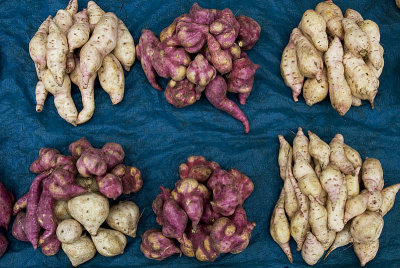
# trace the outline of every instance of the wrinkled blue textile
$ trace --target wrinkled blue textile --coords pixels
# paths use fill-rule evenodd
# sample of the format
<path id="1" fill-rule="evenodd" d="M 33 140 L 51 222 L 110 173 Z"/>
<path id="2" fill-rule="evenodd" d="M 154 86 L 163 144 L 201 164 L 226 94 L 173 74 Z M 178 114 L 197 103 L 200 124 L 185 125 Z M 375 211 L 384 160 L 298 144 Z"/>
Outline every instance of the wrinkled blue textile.
<path id="1" fill-rule="evenodd" d="M 374 20 L 380 27 L 382 44 L 385 50 L 385 63 L 374 111 L 367 104 L 350 110 L 344 117 L 340 117 L 327 100 L 308 108 L 302 97 L 297 104 L 293 102 L 290 89 L 285 86 L 279 69 L 282 52 L 288 41 L 290 32 L 299 22 L 304 11 L 315 7 L 317 0 L 296 0 L 199 1 L 201 6 L 209 8 L 230 8 L 237 15 L 242 14 L 254 18 L 262 27 L 261 39 L 248 54 L 251 59 L 262 67 L 256 73 L 254 87 L 246 105 L 241 107 L 250 121 L 250 134 L 244 135 L 241 123 L 210 105 L 204 97 L 192 106 L 179 110 L 166 102 L 163 93 L 154 90 L 147 81 L 138 61 L 126 76 L 125 96 L 123 102 L 113 107 L 108 96 L 97 83 L 95 92 L 96 108 L 92 119 L 84 125 L 73 127 L 58 116 L 51 95 L 47 100 L 42 113 L 36 113 L 34 91 L 37 80 L 33 62 L 29 57 L 28 43 L 43 20 L 50 14 L 54 16 L 58 9 L 65 8 L 67 1 L 1 0 L 0 5 L 0 122 L 0 180 L 19 198 L 27 191 L 35 175 L 29 172 L 29 166 L 42 147 L 54 147 L 67 154 L 69 144 L 83 136 L 98 147 L 109 141 L 119 142 L 126 151 L 125 163 L 140 168 L 145 184 L 140 192 L 123 198 L 135 201 L 144 212 L 139 224 L 137 239 L 128 238 L 128 244 L 123 255 L 107 258 L 99 255 L 81 267 L 136 267 L 153 266 L 180 267 L 211 266 L 186 257 L 174 256 L 160 263 L 145 258 L 139 248 L 142 235 L 147 229 L 157 227 L 151 204 L 159 191 L 158 186 L 172 187 L 178 179 L 178 167 L 189 155 L 202 155 L 226 168 L 234 167 L 245 173 L 254 181 L 255 190 L 245 204 L 248 218 L 257 223 L 248 248 L 239 255 L 226 254 L 219 257 L 213 265 L 229 267 L 304 267 L 305 263 L 291 240 L 294 264 L 290 264 L 281 250 L 269 235 L 269 220 L 283 184 L 279 176 L 277 157 L 279 145 L 277 135 L 282 134 L 291 142 L 299 125 L 316 133 L 327 142 L 337 133 L 343 133 L 346 143 L 359 150 L 363 157 L 375 157 L 381 160 L 385 174 L 385 182 L 389 185 L 400 181 L 399 170 L 400 90 L 400 11 L 393 0 L 336 1 L 343 11 L 347 8 L 355 8 L 366 18 Z M 189 11 L 193 2 L 184 0 L 158 1 L 103 0 L 98 3 L 104 10 L 116 13 L 125 23 L 137 42 L 143 27 L 158 33 L 178 16 Z M 71 265 L 62 250 L 56 256 L 46 257 L 38 250 L 34 251 L 30 244 L 17 241 L 8 233 L 10 244 L 6 253 L 0 260 L 0 267 L 65 267 Z M 386 216 L 378 254 L 368 267 L 400 267 L 400 201 L 399 197 L 393 210 Z M 351 247 L 344 247 L 333 252 L 325 262 L 321 260 L 317 266 L 332 267 L 351 267 L 360 265 Z M 73 97 L 78 109 L 82 108 L 79 91 L 74 86 Z M 80 10 L 87 4 L 87 0 L 79 0 Z M 164 88 L 166 81 L 160 82 Z M 236 96 L 228 95 L 236 101 Z"/>

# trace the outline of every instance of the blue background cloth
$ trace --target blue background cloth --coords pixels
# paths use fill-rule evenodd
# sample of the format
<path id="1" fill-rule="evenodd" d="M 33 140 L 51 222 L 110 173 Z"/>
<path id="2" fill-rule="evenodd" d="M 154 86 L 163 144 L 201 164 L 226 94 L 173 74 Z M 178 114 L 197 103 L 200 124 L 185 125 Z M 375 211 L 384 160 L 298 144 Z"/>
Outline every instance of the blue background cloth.
<path id="1" fill-rule="evenodd" d="M 126 151 L 125 163 L 140 168 L 145 184 L 139 193 L 123 197 L 135 201 L 144 213 L 139 223 L 137 239 L 128 238 L 128 243 L 124 254 L 113 258 L 106 258 L 98 254 L 82 267 L 127 266 L 131 267 L 148 266 L 189 267 L 210 265 L 185 257 L 173 256 L 160 263 L 146 259 L 140 251 L 141 236 L 147 229 L 157 227 L 151 204 L 159 191 L 158 186 L 172 187 L 178 179 L 178 167 L 189 155 L 203 155 L 210 160 L 217 161 L 225 170 L 233 166 L 248 175 L 255 183 L 255 191 L 244 204 L 249 219 L 257 223 L 249 245 L 245 252 L 237 255 L 227 254 L 220 256 L 214 263 L 219 266 L 237 267 L 242 266 L 295 267 L 306 266 L 291 240 L 294 264 L 290 264 L 281 250 L 269 235 L 269 220 L 283 184 L 279 176 L 277 157 L 279 145 L 277 135 L 282 133 L 291 143 L 298 126 L 316 133 L 327 142 L 337 133 L 343 133 L 346 143 L 358 150 L 363 157 L 374 157 L 381 160 L 387 185 L 399 182 L 400 81 L 400 11 L 393 0 L 335 1 L 344 12 L 346 8 L 357 9 L 365 18 L 374 20 L 380 27 L 382 44 L 385 50 L 385 63 L 374 111 L 366 103 L 361 107 L 353 107 L 344 117 L 340 117 L 327 100 L 308 108 L 302 97 L 298 103 L 293 102 L 290 89 L 285 86 L 279 69 L 282 52 L 288 41 L 291 30 L 297 26 L 305 10 L 315 8 L 318 0 L 278 1 L 247 0 L 243 1 L 198 1 L 203 8 L 229 8 L 237 15 L 247 15 L 258 21 L 262 28 L 261 37 L 257 44 L 247 55 L 261 67 L 256 74 L 253 91 L 246 105 L 241 107 L 249 119 L 251 129 L 249 135 L 244 135 L 241 123 L 210 105 L 204 97 L 192 106 L 182 109 L 174 108 L 166 102 L 163 93 L 154 90 L 147 81 L 138 61 L 126 76 L 125 97 L 121 104 L 112 106 L 108 96 L 97 83 L 95 91 L 96 108 L 92 119 L 84 125 L 73 127 L 58 116 L 51 95 L 47 100 L 42 113 L 36 113 L 34 91 L 37 80 L 33 62 L 29 57 L 28 43 L 43 20 L 50 14 L 54 16 L 58 9 L 64 9 L 68 1 L 55 0 L 39 1 L 35 0 L 15 1 L 2 0 L 0 4 L 0 123 L 0 180 L 19 198 L 27 191 L 35 175 L 29 172 L 29 165 L 36 158 L 40 147 L 54 147 L 67 154 L 69 144 L 85 135 L 95 147 L 111 141 L 120 143 Z M 137 42 L 143 27 L 158 33 L 178 16 L 189 11 L 193 1 L 131 1 L 103 0 L 98 3 L 105 11 L 114 12 L 123 20 Z M 71 265 L 62 250 L 56 256 L 46 257 L 38 250 L 34 251 L 30 244 L 17 241 L 9 235 L 10 246 L 0 261 L 0 267 L 63 267 Z M 400 227 L 398 223 L 400 216 L 400 201 L 399 197 L 394 208 L 385 218 L 385 225 L 380 240 L 380 249 L 375 259 L 368 266 L 400 267 Z M 333 252 L 325 262 L 320 261 L 319 266 L 330 267 L 338 265 L 349 267 L 360 264 L 351 247 L 344 247 Z M 74 86 L 73 97 L 78 109 L 82 108 L 79 91 Z M 80 10 L 87 5 L 87 0 L 79 0 Z M 236 101 L 236 96 L 228 95 Z"/>

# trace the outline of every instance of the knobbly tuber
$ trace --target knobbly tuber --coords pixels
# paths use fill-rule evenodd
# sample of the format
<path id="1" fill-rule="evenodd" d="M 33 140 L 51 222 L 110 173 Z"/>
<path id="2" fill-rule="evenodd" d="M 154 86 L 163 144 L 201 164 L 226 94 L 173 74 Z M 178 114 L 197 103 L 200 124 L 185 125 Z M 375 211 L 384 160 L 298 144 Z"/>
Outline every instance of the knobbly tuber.
<path id="1" fill-rule="evenodd" d="M 169 257 L 174 254 L 179 254 L 182 252 L 175 245 L 172 240 L 164 236 L 160 230 L 156 229 L 148 229 L 142 236 L 142 242 L 140 246 L 140 249 L 147 258 L 156 260 L 160 261 L 164 259 Z"/>
<path id="2" fill-rule="evenodd" d="M 85 236 L 82 236 L 74 242 L 70 244 L 66 244 L 64 243 L 62 244 L 62 248 L 65 253 L 69 259 L 72 265 L 76 267 L 77 266 L 88 261 L 94 257 L 96 253 L 96 249 L 92 241 L 89 237 Z"/>
<path id="3" fill-rule="evenodd" d="M 237 17 L 236 18 L 240 26 L 238 37 L 238 43 L 241 49 L 246 50 L 252 49 L 253 47 L 257 42 L 260 36 L 261 28 L 259 24 L 254 20 L 246 16 L 241 15 Z"/>
<path id="4" fill-rule="evenodd" d="M 123 254 L 126 246 L 127 240 L 125 236 L 119 231 L 102 228 L 99 228 L 97 234 L 91 236 L 93 242 L 98 252 L 102 255 L 106 257 L 112 257 L 118 255 Z"/>
<path id="5" fill-rule="evenodd" d="M 164 93 L 166 98 L 167 102 L 174 106 L 178 108 L 182 108 L 191 105 L 196 102 L 198 96 L 197 89 L 200 87 L 194 84 L 187 79 L 182 80 L 178 82 L 171 79 L 168 84 L 166 89 Z M 201 95 L 201 90 L 200 93 Z"/>
<path id="6" fill-rule="evenodd" d="M 137 225 L 140 217 L 139 208 L 134 202 L 130 201 L 120 201 L 118 204 L 111 206 L 108 217 L 107 217 L 106 221 L 109 226 L 115 230 L 119 231 L 131 237 L 136 237 Z"/>

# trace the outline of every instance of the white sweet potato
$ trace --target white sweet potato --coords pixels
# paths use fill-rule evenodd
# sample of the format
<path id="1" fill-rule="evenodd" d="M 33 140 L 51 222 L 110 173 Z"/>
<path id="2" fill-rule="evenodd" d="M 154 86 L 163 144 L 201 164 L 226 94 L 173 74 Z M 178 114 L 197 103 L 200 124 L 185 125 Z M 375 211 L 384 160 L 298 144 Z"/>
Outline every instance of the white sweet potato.
<path id="1" fill-rule="evenodd" d="M 330 162 L 338 168 L 339 168 L 342 173 L 347 174 L 345 175 L 350 174 L 354 175 L 355 174 L 355 170 L 352 164 L 347 158 L 344 149 L 344 139 L 342 135 L 340 134 L 336 134 L 334 138 L 331 141 L 329 145 L 331 149 L 330 160 Z"/>
<path id="2" fill-rule="evenodd" d="M 375 258 L 379 248 L 379 239 L 376 239 L 378 240 L 368 243 L 357 243 L 357 242 L 353 244 L 355 253 L 359 259 L 361 266 L 365 266 L 368 262 Z"/>
<path id="3" fill-rule="evenodd" d="M 367 57 L 366 62 L 367 66 L 371 69 L 377 78 L 379 78 L 381 75 L 383 70 L 384 64 L 384 56 L 383 58 L 384 51 L 383 47 L 379 44 L 379 49 L 381 57 L 382 66 L 378 69 L 375 68 L 370 60 Z"/>
<path id="4" fill-rule="evenodd" d="M 73 15 L 77 14 L 78 8 L 78 0 L 70 0 L 66 8 L 64 9 L 67 11 L 72 15 L 70 16 L 75 16 Z"/>
<path id="5" fill-rule="evenodd" d="M 73 18 L 69 11 L 63 10 L 58 10 L 57 14 L 56 15 L 53 20 L 60 30 L 61 32 L 62 33 L 66 35 L 68 31 L 73 24 Z"/>
<path id="6" fill-rule="evenodd" d="M 377 70 L 381 68 L 383 63 L 383 58 L 381 54 L 380 47 L 380 32 L 379 28 L 377 24 L 371 20 L 365 20 L 358 23 L 358 24 L 362 31 L 368 36 L 369 42 L 369 48 L 367 57 L 372 64 Z"/>
<path id="7" fill-rule="evenodd" d="M 332 230 L 329 230 L 328 233 L 328 238 L 327 242 L 323 243 L 321 243 L 324 249 L 324 251 L 328 250 L 330 248 L 334 241 L 336 237 L 336 232 Z"/>
<path id="8" fill-rule="evenodd" d="M 326 23 L 323 17 L 313 10 L 311 9 L 305 11 L 300 22 L 298 27 L 302 31 L 304 35 L 309 36 L 313 43 L 315 47 L 320 51 L 325 52 L 328 48 L 328 40 L 326 30 Z"/>
<path id="9" fill-rule="evenodd" d="M 118 255 L 123 254 L 126 246 L 127 240 L 125 236 L 119 231 L 102 228 L 99 229 L 96 235 L 92 235 L 92 240 L 98 252 L 102 255 L 106 257 L 112 257 Z"/>
<path id="10" fill-rule="evenodd" d="M 309 141 L 310 139 L 309 146 L 309 152 L 310 154 L 313 158 L 318 160 L 319 164 L 322 169 L 326 168 L 329 163 L 330 153 L 330 149 L 329 145 L 319 138 L 316 134 L 311 132 L 312 131 L 308 131 Z"/>
<path id="11" fill-rule="evenodd" d="M 309 198 L 310 199 L 310 203 L 309 220 L 311 229 L 317 240 L 323 244 L 328 242 L 329 238 L 329 231 L 327 223 L 327 211 L 325 207 L 317 202 L 311 195 Z"/>
<path id="12" fill-rule="evenodd" d="M 327 192 L 329 200 L 330 200 L 334 207 L 338 198 L 341 186 L 344 184 L 344 176 L 334 165 L 330 164 L 322 171 L 321 175 L 320 180 L 322 188 Z"/>
<path id="13" fill-rule="evenodd" d="M 345 144 L 343 146 L 346 158 L 349 160 L 355 169 L 362 166 L 362 160 L 360 155 L 356 150 L 349 146 Z"/>
<path id="14" fill-rule="evenodd" d="M 118 23 L 118 28 L 117 41 L 115 49 L 112 52 L 122 65 L 126 71 L 129 71 L 135 60 L 135 47 L 134 40 L 131 34 L 125 24 L 119 18 Z"/>
<path id="15" fill-rule="evenodd" d="M 337 233 L 334 241 L 332 245 L 327 252 L 324 258 L 324 260 L 326 259 L 331 252 L 337 248 L 342 247 L 347 245 L 353 241 L 350 231 L 350 223 L 347 223 L 341 231 Z"/>
<path id="16" fill-rule="evenodd" d="M 383 189 L 382 192 L 382 199 L 383 199 L 381 208 L 382 214 L 382 216 L 386 215 L 392 208 L 394 204 L 397 192 L 400 190 L 400 183 L 397 184 L 393 185 L 392 185 Z"/>
<path id="17" fill-rule="evenodd" d="M 354 242 L 361 243 L 370 243 L 378 239 L 382 231 L 384 224 L 383 218 L 381 214 L 377 212 L 365 211 L 364 213 L 354 218 L 351 223 L 350 231 L 353 238 Z"/>
<path id="18" fill-rule="evenodd" d="M 353 54 L 363 57 L 367 55 L 369 50 L 370 50 L 369 45 L 369 40 L 367 34 L 361 30 L 361 28 L 357 25 L 356 21 L 352 19 L 345 18 L 342 20 L 342 24 L 344 31 L 344 44 L 346 48 L 350 50 Z"/>
<path id="19" fill-rule="evenodd" d="M 352 96 L 352 102 L 351 106 L 358 107 L 362 105 L 362 100 L 354 96 Z"/>
<path id="20" fill-rule="evenodd" d="M 355 171 L 355 175 L 346 175 L 345 177 L 345 181 L 347 189 L 347 192 L 348 198 L 353 197 L 359 194 L 360 190 L 359 177 L 360 167 L 357 167 Z"/>
<path id="21" fill-rule="evenodd" d="M 363 213 L 367 208 L 368 201 L 369 197 L 368 198 L 368 193 L 362 193 L 358 195 L 347 199 L 345 207 L 344 223 L 346 224 L 348 221 L 357 216 Z"/>
<path id="22" fill-rule="evenodd" d="M 48 91 L 46 90 L 44 85 L 42 81 L 38 81 L 38 82 L 35 88 L 36 104 L 36 110 L 37 112 L 41 112 L 43 109 L 44 104 L 48 94 Z"/>
<path id="23" fill-rule="evenodd" d="M 90 24 L 93 25 L 97 24 L 101 18 L 105 13 L 94 1 L 89 1 L 87 6 L 87 10 L 89 21 Z"/>
<path id="24" fill-rule="evenodd" d="M 368 192 L 369 191 L 365 189 L 360 192 L 368 197 L 367 207 L 367 210 L 372 211 L 376 211 L 380 210 L 382 206 L 383 200 L 382 192 L 380 191 L 376 191 L 372 193 Z"/>
<path id="25" fill-rule="evenodd" d="M 374 158 L 366 158 L 362 166 L 362 180 L 366 189 L 370 192 L 372 193 L 376 191 L 381 191 L 383 188 L 384 181 L 383 180 L 383 170 L 381 164 L 379 160 Z"/>
<path id="26" fill-rule="evenodd" d="M 330 199 L 327 200 L 327 204 L 326 206 L 328 214 L 328 228 L 336 232 L 340 232 L 344 227 L 345 226 L 344 221 L 345 205 L 347 197 L 347 189 L 345 184 L 342 184 L 340 188 L 339 194 L 335 204 L 334 207 Z"/>
<path id="27" fill-rule="evenodd" d="M 329 87 L 326 69 L 324 67 L 322 75 L 322 79 L 319 83 L 316 78 L 307 78 L 304 84 L 303 89 L 303 98 L 304 98 L 307 105 L 311 106 L 317 103 L 322 101 L 327 97 L 329 89 Z"/>
<path id="28" fill-rule="evenodd" d="M 88 261 L 94 257 L 96 253 L 96 249 L 92 241 L 89 237 L 83 236 L 82 236 L 74 242 L 69 244 L 62 243 L 62 248 L 65 253 L 69 259 L 72 265 L 75 267 L 79 265 Z"/>
<path id="29" fill-rule="evenodd" d="M 47 37 L 49 32 L 49 28 L 51 17 L 50 15 L 39 27 L 38 30 L 32 38 L 29 43 L 29 52 L 32 59 L 37 67 L 38 70 L 43 70 L 47 67 L 46 53 Z M 41 79 L 40 74 L 38 72 L 38 77 L 40 81 Z"/>
<path id="30" fill-rule="evenodd" d="M 361 14 L 357 11 L 353 9 L 346 9 L 346 11 L 344 17 L 349 19 L 353 19 L 356 23 L 358 23 L 364 20 Z"/>
<path id="31" fill-rule="evenodd" d="M 305 262 L 309 265 L 313 265 L 317 263 L 319 259 L 323 256 L 324 252 L 324 249 L 322 245 L 311 232 L 308 232 L 304 243 L 302 249 L 301 254 Z"/>
<path id="32" fill-rule="evenodd" d="M 315 11 L 323 17 L 326 22 L 327 31 L 329 35 L 334 36 L 332 37 L 337 36 L 341 39 L 343 39 L 344 32 L 343 30 L 342 23 L 343 15 L 341 10 L 338 6 L 334 4 L 332 0 L 328 0 L 326 1 L 321 2 L 316 6 Z"/>
<path id="33" fill-rule="evenodd" d="M 67 219 L 71 219 L 71 217 L 69 214 L 68 210 L 67 201 L 61 200 L 57 200 L 55 203 L 54 208 L 54 212 L 58 221 L 62 221 Z"/>
<path id="34" fill-rule="evenodd" d="M 50 19 L 49 34 L 47 38 L 46 53 L 47 66 L 53 75 L 58 85 L 62 86 L 66 72 L 66 65 L 68 49 L 68 45 L 67 40 L 64 34 L 60 30 L 53 20 Z"/>
<path id="35" fill-rule="evenodd" d="M 58 224 L 56 233 L 57 237 L 57 238 L 61 243 L 65 243 L 69 244 L 74 242 L 80 238 L 82 234 L 83 229 L 80 223 L 73 219 L 67 219 Z"/>
<path id="36" fill-rule="evenodd" d="M 102 65 L 98 71 L 98 75 L 100 83 L 103 89 L 109 94 L 111 101 L 113 105 L 117 104 L 122 101 L 124 94 L 124 90 L 125 82 L 124 73 L 121 65 L 117 58 L 111 53 L 104 57 Z"/>
<path id="37" fill-rule="evenodd" d="M 295 163 L 300 160 L 303 160 L 309 163 L 311 163 L 311 156 L 309 152 L 309 141 L 308 139 L 303 132 L 301 127 L 299 127 L 296 136 L 293 141 L 293 158 Z"/>
<path id="38" fill-rule="evenodd" d="M 137 226 L 140 216 L 139 208 L 134 202 L 130 201 L 120 201 L 118 204 L 114 205 L 110 208 L 109 214 L 106 220 L 107 224 L 112 228 L 125 234 L 131 237 L 136 237 Z"/>
<path id="39" fill-rule="evenodd" d="M 88 20 L 87 11 L 88 10 L 84 9 L 83 10 L 75 15 L 74 19 L 74 23 L 68 32 L 67 39 L 68 39 L 69 51 L 73 53 L 74 49 L 81 48 L 89 39 L 90 33 L 90 29 Z"/>
<path id="40" fill-rule="evenodd" d="M 285 181 L 286 175 L 287 165 L 290 164 L 290 165 L 293 163 L 289 163 L 289 158 L 292 159 L 292 152 L 293 154 L 292 148 L 290 145 L 282 135 L 278 135 L 279 143 L 280 143 L 280 147 L 278 155 L 278 162 L 280 169 L 280 175 L 283 181 L 284 179 Z"/>
<path id="41" fill-rule="evenodd" d="M 298 182 L 298 185 L 302 193 L 307 196 L 311 196 L 315 198 L 318 202 L 323 203 L 320 201 L 320 197 L 322 189 L 319 179 L 311 165 L 305 160 L 300 160 L 295 163 L 293 168 L 293 172 L 294 176 Z"/>

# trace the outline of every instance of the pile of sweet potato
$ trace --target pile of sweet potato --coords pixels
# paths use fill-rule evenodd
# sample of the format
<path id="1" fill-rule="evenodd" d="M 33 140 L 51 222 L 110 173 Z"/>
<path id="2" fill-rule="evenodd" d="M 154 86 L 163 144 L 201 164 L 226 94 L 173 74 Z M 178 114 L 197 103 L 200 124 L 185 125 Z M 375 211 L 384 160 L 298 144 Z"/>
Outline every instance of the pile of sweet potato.
<path id="1" fill-rule="evenodd" d="M 279 135 L 280 147 L 278 159 L 281 177 L 284 181 L 284 185 L 270 220 L 270 232 L 274 241 L 278 243 L 291 262 L 293 261 L 289 244 L 290 236 L 295 240 L 305 262 L 310 265 L 315 265 L 327 249 L 326 257 L 335 249 L 353 243 L 354 251 L 363 266 L 376 256 L 379 246 L 379 238 L 384 225 L 383 216 L 393 207 L 396 195 L 400 188 L 400 183 L 384 188 L 383 170 L 380 161 L 374 158 L 366 158 L 363 162 L 360 155 L 356 150 L 345 144 L 343 136 L 338 133 L 328 145 L 315 134 L 309 131 L 308 139 L 300 127 L 293 141 L 293 149 L 281 134 Z"/>
<path id="2" fill-rule="evenodd" d="M 171 190 L 161 187 L 161 193 L 157 196 L 152 205 L 153 210 L 157 217 L 157 222 L 162 229 L 150 229 L 143 234 L 140 249 L 147 258 L 160 261 L 176 253 L 183 254 L 189 257 L 195 257 L 201 261 L 213 262 L 221 253 L 231 253 L 236 254 L 245 250 L 249 243 L 252 231 L 256 224 L 247 220 L 246 213 L 242 206 L 244 202 L 252 193 L 254 186 L 251 180 L 238 170 L 232 168 L 228 171 L 221 169 L 218 163 L 207 161 L 203 156 L 191 156 L 179 168 L 180 180 L 176 182 L 175 189 Z M 179 247 L 174 240 L 178 241 Z"/>
<path id="3" fill-rule="evenodd" d="M 139 209 L 133 202 L 123 201 L 110 208 L 108 198 L 115 199 L 121 195 L 133 193 L 140 190 L 143 183 L 140 172 L 137 168 L 126 166 L 122 164 L 125 154 L 121 146 L 116 143 L 107 143 L 100 149 L 94 148 L 86 139 L 83 138 L 70 144 L 69 149 L 71 156 L 62 155 L 58 150 L 51 148 L 42 148 L 39 153 L 39 157 L 30 165 L 30 171 L 39 175 L 33 181 L 28 192 L 15 203 L 13 212 L 16 217 L 12 230 L 13 236 L 20 241 L 30 242 L 34 248 L 41 247 L 43 254 L 50 256 L 56 254 L 61 246 L 70 259 L 74 266 L 89 260 L 95 255 L 96 251 L 105 256 L 114 256 L 122 253 L 127 241 L 123 233 L 135 238 L 136 232 L 136 226 L 139 219 Z M 113 230 L 99 228 L 105 221 Z M 85 230 L 91 235 L 91 239 L 81 234 Z"/>
<path id="4" fill-rule="evenodd" d="M 6 189 L 2 182 L 0 180 L 0 228 L 4 228 L 7 232 L 11 220 L 12 214 L 12 210 L 14 203 L 14 197 L 12 193 Z M 0 258 L 3 256 L 7 248 L 8 244 L 7 238 L 1 233 L 0 234 Z"/>
<path id="5" fill-rule="evenodd" d="M 172 24 L 163 30 L 158 39 L 151 30 L 143 29 L 139 42 L 136 48 L 138 58 L 141 62 L 145 74 L 152 87 L 161 91 L 162 89 L 157 82 L 157 76 L 170 79 L 165 92 L 165 99 L 175 107 L 181 108 L 192 104 L 199 100 L 204 91 L 206 97 L 213 106 L 226 112 L 243 123 L 245 132 L 249 133 L 249 124 L 245 115 L 235 103 L 226 97 L 227 92 L 237 93 L 240 104 L 244 105 L 252 89 L 255 73 L 259 65 L 252 63 L 244 51 L 252 48 L 259 39 L 261 28 L 257 22 L 247 16 L 235 16 L 230 9 L 219 10 L 213 9 L 203 9 L 196 2 L 190 10 L 189 14 L 184 14 L 175 19 Z"/>
<path id="6" fill-rule="evenodd" d="M 29 49 L 30 55 L 35 64 L 39 81 L 36 86 L 36 111 L 41 112 L 48 94 L 51 93 L 54 97 L 54 103 L 60 116 L 68 122 L 75 126 L 87 122 L 93 115 L 95 106 L 94 95 L 94 82 L 98 75 L 101 86 L 109 95 L 113 105 L 123 101 L 125 81 L 123 68 L 128 72 L 135 61 L 135 47 L 134 40 L 124 23 L 113 13 L 104 11 L 93 1 L 89 1 L 87 7 L 78 13 L 78 0 L 71 0 L 65 10 L 59 10 L 54 18 L 50 16 L 41 24 L 38 30 L 29 43 Z M 78 86 L 82 96 L 83 109 L 78 113 L 71 95 L 71 82 Z"/>
<path id="7" fill-rule="evenodd" d="M 342 117 L 352 106 L 362 106 L 362 100 L 368 100 L 374 109 L 374 100 L 378 92 L 379 80 L 384 65 L 383 48 L 380 44 L 380 33 L 378 25 L 371 20 L 364 20 L 360 13 L 352 9 L 347 9 L 343 17 L 341 9 L 330 0 L 318 3 L 315 10 L 310 9 L 305 12 L 297 28 L 293 29 L 289 42 L 282 54 L 281 67 L 281 73 L 286 85 L 291 88 L 294 101 L 298 102 L 298 97 L 302 92 L 306 103 L 311 106 L 325 99 L 329 95 L 331 104 Z"/>

